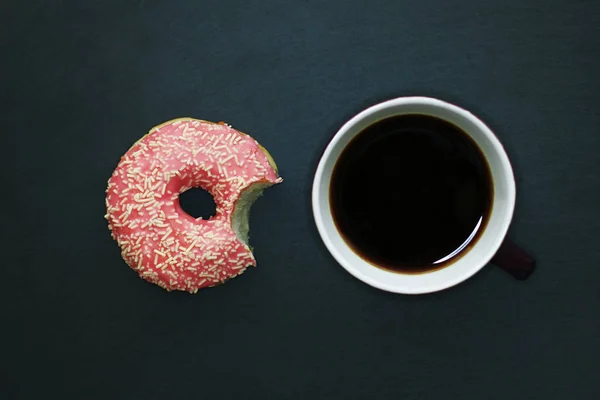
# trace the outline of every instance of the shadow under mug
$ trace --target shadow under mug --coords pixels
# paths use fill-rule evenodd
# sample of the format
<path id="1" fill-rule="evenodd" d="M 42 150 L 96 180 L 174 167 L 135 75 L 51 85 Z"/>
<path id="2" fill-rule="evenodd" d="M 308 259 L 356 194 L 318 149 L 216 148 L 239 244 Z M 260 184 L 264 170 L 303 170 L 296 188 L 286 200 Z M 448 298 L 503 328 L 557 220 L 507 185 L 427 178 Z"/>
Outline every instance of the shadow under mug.
<path id="1" fill-rule="evenodd" d="M 350 273 L 367 284 L 386 291 L 407 294 L 419 294 L 433 292 L 445 289 L 464 281 L 473 275 L 491 261 L 499 265 L 518 279 L 526 279 L 536 267 L 534 261 L 516 245 L 505 238 L 513 215 L 516 195 L 515 181 L 511 165 L 505 150 L 490 128 L 474 115 L 464 109 L 440 100 L 426 97 L 400 97 L 369 107 L 352 118 L 341 127 L 326 148 L 317 168 L 312 189 L 312 205 L 316 226 L 325 245 L 334 258 Z M 490 168 L 494 190 L 492 210 L 485 228 L 476 243 L 444 268 L 420 274 L 406 274 L 390 271 L 374 266 L 355 253 L 346 243 L 336 228 L 330 208 L 329 190 L 332 172 L 336 162 L 344 149 L 355 136 L 369 126 L 383 119 L 404 114 L 423 114 L 443 119 L 457 126 L 471 137 L 482 152 Z"/>

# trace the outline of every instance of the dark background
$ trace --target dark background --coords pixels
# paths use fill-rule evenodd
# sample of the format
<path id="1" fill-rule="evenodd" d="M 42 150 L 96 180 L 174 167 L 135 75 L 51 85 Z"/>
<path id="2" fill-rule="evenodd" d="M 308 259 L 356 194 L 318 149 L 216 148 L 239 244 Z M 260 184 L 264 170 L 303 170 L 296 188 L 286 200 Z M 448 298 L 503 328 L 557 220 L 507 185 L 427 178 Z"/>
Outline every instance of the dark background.
<path id="1" fill-rule="evenodd" d="M 0 399 L 36 399 L 60 396 L 75 399 L 159 398 L 264 399 L 596 399 L 600 397 L 600 279 L 598 235 L 600 228 L 600 111 L 600 3 L 591 0 L 247 1 L 32 1 L 0 0 L 0 149 L 2 188 L 2 269 L 0 349 Z M 347 274 L 327 253 L 314 228 L 309 199 L 311 181 L 320 153 L 339 126 L 358 111 L 379 101 L 403 95 L 427 95 L 450 101 L 473 111 L 496 131 L 515 165 L 519 200 L 510 236 L 538 258 L 538 271 L 525 283 L 490 265 L 466 283 L 438 294 L 410 297 L 377 291 Z M 269 149 L 279 165 L 285 184 L 269 189 L 253 208 L 251 233 L 259 266 L 225 285 L 196 294 L 170 293 L 142 281 L 125 265 L 103 219 L 105 184 L 121 155 L 154 125 L 181 115 L 226 122 L 250 134 Z"/>

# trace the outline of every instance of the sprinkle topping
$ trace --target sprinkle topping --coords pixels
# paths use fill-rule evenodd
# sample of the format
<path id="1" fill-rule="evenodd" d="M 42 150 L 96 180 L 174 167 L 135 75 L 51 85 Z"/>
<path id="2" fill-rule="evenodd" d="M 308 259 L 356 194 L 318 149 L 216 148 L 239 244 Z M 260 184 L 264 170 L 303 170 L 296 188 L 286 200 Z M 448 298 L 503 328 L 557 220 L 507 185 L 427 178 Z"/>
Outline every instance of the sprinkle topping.
<path id="1" fill-rule="evenodd" d="M 194 293 L 201 288 L 216 285 L 240 274 L 249 266 L 255 266 L 256 262 L 248 246 L 238 239 L 231 226 L 231 220 L 235 205 L 243 191 L 255 183 L 275 184 L 281 181 L 266 155 L 255 140 L 223 123 L 218 124 L 189 118 L 183 118 L 167 122 L 153 129 L 135 144 L 122 158 L 109 181 L 106 198 L 107 218 L 113 236 L 119 244 L 123 258 L 142 278 L 169 290 L 182 290 Z M 213 195 L 216 205 L 216 215 L 207 220 L 194 218 L 181 209 L 178 195 L 192 187 L 201 187 Z"/>

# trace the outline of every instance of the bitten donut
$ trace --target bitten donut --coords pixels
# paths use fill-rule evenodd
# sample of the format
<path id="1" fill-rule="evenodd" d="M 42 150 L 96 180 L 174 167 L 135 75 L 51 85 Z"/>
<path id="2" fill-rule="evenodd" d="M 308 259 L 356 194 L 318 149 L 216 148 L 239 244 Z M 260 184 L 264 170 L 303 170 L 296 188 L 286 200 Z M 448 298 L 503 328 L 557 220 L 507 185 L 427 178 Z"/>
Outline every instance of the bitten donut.
<path id="1" fill-rule="evenodd" d="M 107 218 L 112 237 L 118 242 L 124 261 L 144 279 L 168 290 L 180 290 L 195 293 L 201 288 L 217 285 L 244 272 L 247 267 L 257 265 L 248 243 L 248 223 L 250 206 L 266 187 L 281 182 L 276 165 L 269 153 L 252 138 L 223 123 L 216 123 L 188 118 L 182 118 L 167 122 L 154 128 L 134 145 L 121 159 L 108 182 L 106 198 Z M 179 205 L 179 194 L 193 187 L 201 187 L 212 195 L 216 204 L 216 215 L 207 220 L 190 216 Z"/>

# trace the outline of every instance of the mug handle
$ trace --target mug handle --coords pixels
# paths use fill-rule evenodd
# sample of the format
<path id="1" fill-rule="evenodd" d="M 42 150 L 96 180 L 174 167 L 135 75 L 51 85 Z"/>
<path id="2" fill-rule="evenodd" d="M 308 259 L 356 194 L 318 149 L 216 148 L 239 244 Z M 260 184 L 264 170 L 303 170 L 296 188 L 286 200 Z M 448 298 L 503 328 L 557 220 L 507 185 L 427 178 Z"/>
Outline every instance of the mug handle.
<path id="1" fill-rule="evenodd" d="M 519 280 L 526 280 L 534 271 L 536 267 L 536 261 L 521 248 L 509 239 L 505 239 L 500 248 L 491 261 L 491 262 L 510 274 L 515 278 Z"/>

